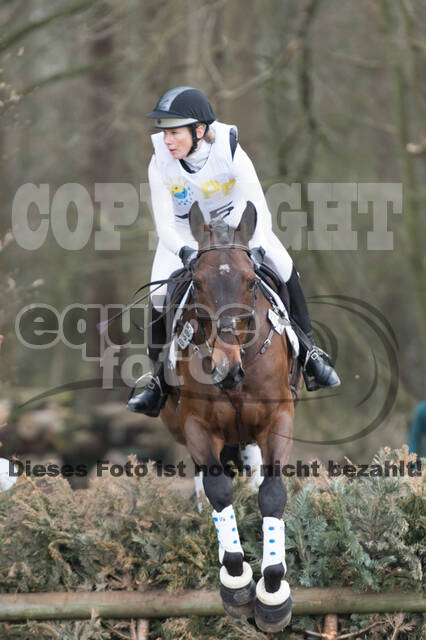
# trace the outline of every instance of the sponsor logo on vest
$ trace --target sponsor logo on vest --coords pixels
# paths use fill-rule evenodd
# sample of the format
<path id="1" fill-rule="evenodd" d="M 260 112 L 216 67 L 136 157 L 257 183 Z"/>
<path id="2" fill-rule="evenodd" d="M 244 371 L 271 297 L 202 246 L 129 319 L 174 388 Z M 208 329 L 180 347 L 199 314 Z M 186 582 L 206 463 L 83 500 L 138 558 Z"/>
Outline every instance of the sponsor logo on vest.
<path id="1" fill-rule="evenodd" d="M 170 192 L 173 199 L 175 203 L 182 206 L 186 206 L 193 203 L 193 191 L 190 185 L 186 180 L 181 184 L 180 177 L 177 183 L 173 183 L 171 179 L 169 181 L 166 185 Z"/>
<path id="2" fill-rule="evenodd" d="M 228 181 L 224 183 L 220 183 L 216 180 L 211 180 L 204 182 L 201 186 L 204 198 L 207 199 L 221 191 L 223 196 L 229 195 L 231 191 L 235 185 L 237 179 L 233 178 Z"/>

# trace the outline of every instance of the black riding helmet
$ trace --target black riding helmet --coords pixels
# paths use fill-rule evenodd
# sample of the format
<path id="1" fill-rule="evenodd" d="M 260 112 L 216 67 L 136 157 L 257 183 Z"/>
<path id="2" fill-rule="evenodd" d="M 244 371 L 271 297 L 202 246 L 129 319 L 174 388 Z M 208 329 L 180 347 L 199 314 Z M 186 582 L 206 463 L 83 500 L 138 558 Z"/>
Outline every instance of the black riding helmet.
<path id="1" fill-rule="evenodd" d="M 169 90 L 162 96 L 153 111 L 149 113 L 146 117 L 156 119 L 155 126 L 162 129 L 173 128 L 177 128 L 185 126 L 189 126 L 192 133 L 193 144 L 187 155 L 189 155 L 195 151 L 198 143 L 198 139 L 196 133 L 196 124 L 201 122 L 206 124 L 206 133 L 209 126 L 215 119 L 215 115 L 211 106 L 205 95 L 197 89 L 186 86 L 180 86 Z"/>

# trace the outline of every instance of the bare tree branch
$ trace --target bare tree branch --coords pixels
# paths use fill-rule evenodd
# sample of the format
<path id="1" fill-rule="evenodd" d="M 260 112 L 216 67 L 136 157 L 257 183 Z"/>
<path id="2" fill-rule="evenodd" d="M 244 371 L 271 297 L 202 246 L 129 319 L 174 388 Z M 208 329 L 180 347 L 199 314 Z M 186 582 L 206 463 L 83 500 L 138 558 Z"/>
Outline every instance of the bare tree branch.
<path id="1" fill-rule="evenodd" d="M 17 92 L 21 97 L 29 94 L 35 90 L 55 83 L 61 80 L 83 75 L 104 67 L 108 65 L 114 65 L 122 59 L 119 55 L 112 56 L 109 56 L 90 64 L 80 66 L 59 72 L 48 77 L 38 80 Z"/>
<path id="2" fill-rule="evenodd" d="M 299 43 L 296 41 L 292 41 L 282 50 L 270 67 L 249 80 L 238 87 L 234 89 L 223 89 L 217 93 L 217 97 L 229 100 L 234 100 L 239 98 L 247 92 L 262 85 L 273 77 L 276 72 L 286 66 L 292 57 L 299 49 Z"/>
<path id="3" fill-rule="evenodd" d="M 43 27 L 55 20 L 82 11 L 95 4 L 98 0 L 85 0 L 79 3 L 33 22 L 29 23 L 6 36 L 0 39 L 0 52 L 5 50 L 19 41 L 30 33 Z"/>
<path id="4" fill-rule="evenodd" d="M 378 60 L 369 60 L 342 52 L 330 52 L 328 55 L 330 58 L 338 61 L 347 62 L 351 63 L 361 68 L 366 69 L 370 69 L 375 70 L 383 68 L 383 64 Z"/>

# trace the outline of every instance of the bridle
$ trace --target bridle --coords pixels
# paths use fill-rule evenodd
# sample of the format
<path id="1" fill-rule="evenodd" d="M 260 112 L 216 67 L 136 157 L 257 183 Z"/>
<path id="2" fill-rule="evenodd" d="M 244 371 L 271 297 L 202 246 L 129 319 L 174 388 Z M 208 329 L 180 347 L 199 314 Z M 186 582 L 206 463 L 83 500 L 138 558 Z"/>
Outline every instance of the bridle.
<path id="1" fill-rule="evenodd" d="M 209 314 L 205 314 L 200 311 L 195 292 L 196 288 L 192 278 L 192 296 L 194 307 L 195 316 L 208 352 L 211 358 L 214 350 L 216 341 L 221 333 L 230 333 L 236 340 L 239 346 L 241 360 L 245 354 L 247 345 L 250 340 L 250 330 L 254 319 L 257 297 L 257 293 L 260 282 L 260 278 L 256 275 L 253 279 L 251 309 L 246 313 L 227 315 L 217 314 L 213 317 Z M 236 249 L 244 251 L 250 256 L 250 251 L 246 245 L 235 243 L 229 244 L 213 244 L 199 250 L 196 259 L 195 263 L 202 254 L 208 251 L 220 249 Z M 238 323 L 247 321 L 247 335 L 245 341 L 241 344 L 237 330 Z M 212 346 L 209 342 L 206 332 L 204 322 L 211 321 L 215 329 L 215 333 Z M 192 346 L 197 347 L 197 345 Z"/>

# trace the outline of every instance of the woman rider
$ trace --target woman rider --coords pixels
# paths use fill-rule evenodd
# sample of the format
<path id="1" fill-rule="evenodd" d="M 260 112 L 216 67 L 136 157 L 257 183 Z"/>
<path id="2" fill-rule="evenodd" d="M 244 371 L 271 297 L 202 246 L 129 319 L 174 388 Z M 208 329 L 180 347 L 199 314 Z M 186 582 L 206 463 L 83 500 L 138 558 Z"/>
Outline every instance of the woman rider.
<path id="1" fill-rule="evenodd" d="M 238 143 L 236 128 L 217 121 L 209 101 L 202 92 L 191 87 L 181 86 L 169 90 L 162 96 L 154 110 L 146 116 L 155 119 L 155 126 L 161 131 L 151 136 L 154 150 L 148 171 L 154 220 L 159 239 L 152 270 L 152 281 L 167 279 L 172 272 L 184 266 L 188 268 L 197 255 L 197 244 L 191 234 L 189 226 L 189 210 L 194 201 L 198 201 L 207 223 L 221 217 L 230 227 L 237 227 L 248 200 L 257 208 L 257 226 L 249 245 L 255 265 L 263 260 L 276 271 L 288 288 L 290 299 L 292 316 L 312 342 L 312 329 L 308 311 L 297 272 L 288 253 L 272 230 L 272 219 L 260 184 L 252 162 Z M 165 329 L 162 320 L 156 322 L 162 313 L 166 290 L 165 284 L 150 299 L 150 319 L 153 323 L 149 338 L 148 354 L 153 366 L 152 380 L 143 392 L 129 400 L 128 409 L 152 416 L 157 416 L 165 402 L 168 388 L 164 378 L 163 364 L 160 357 L 161 347 L 166 341 Z M 336 387 L 341 384 L 337 372 L 322 358 L 322 352 L 315 347 L 308 351 L 301 346 L 301 357 L 307 373 L 321 387 Z"/>

